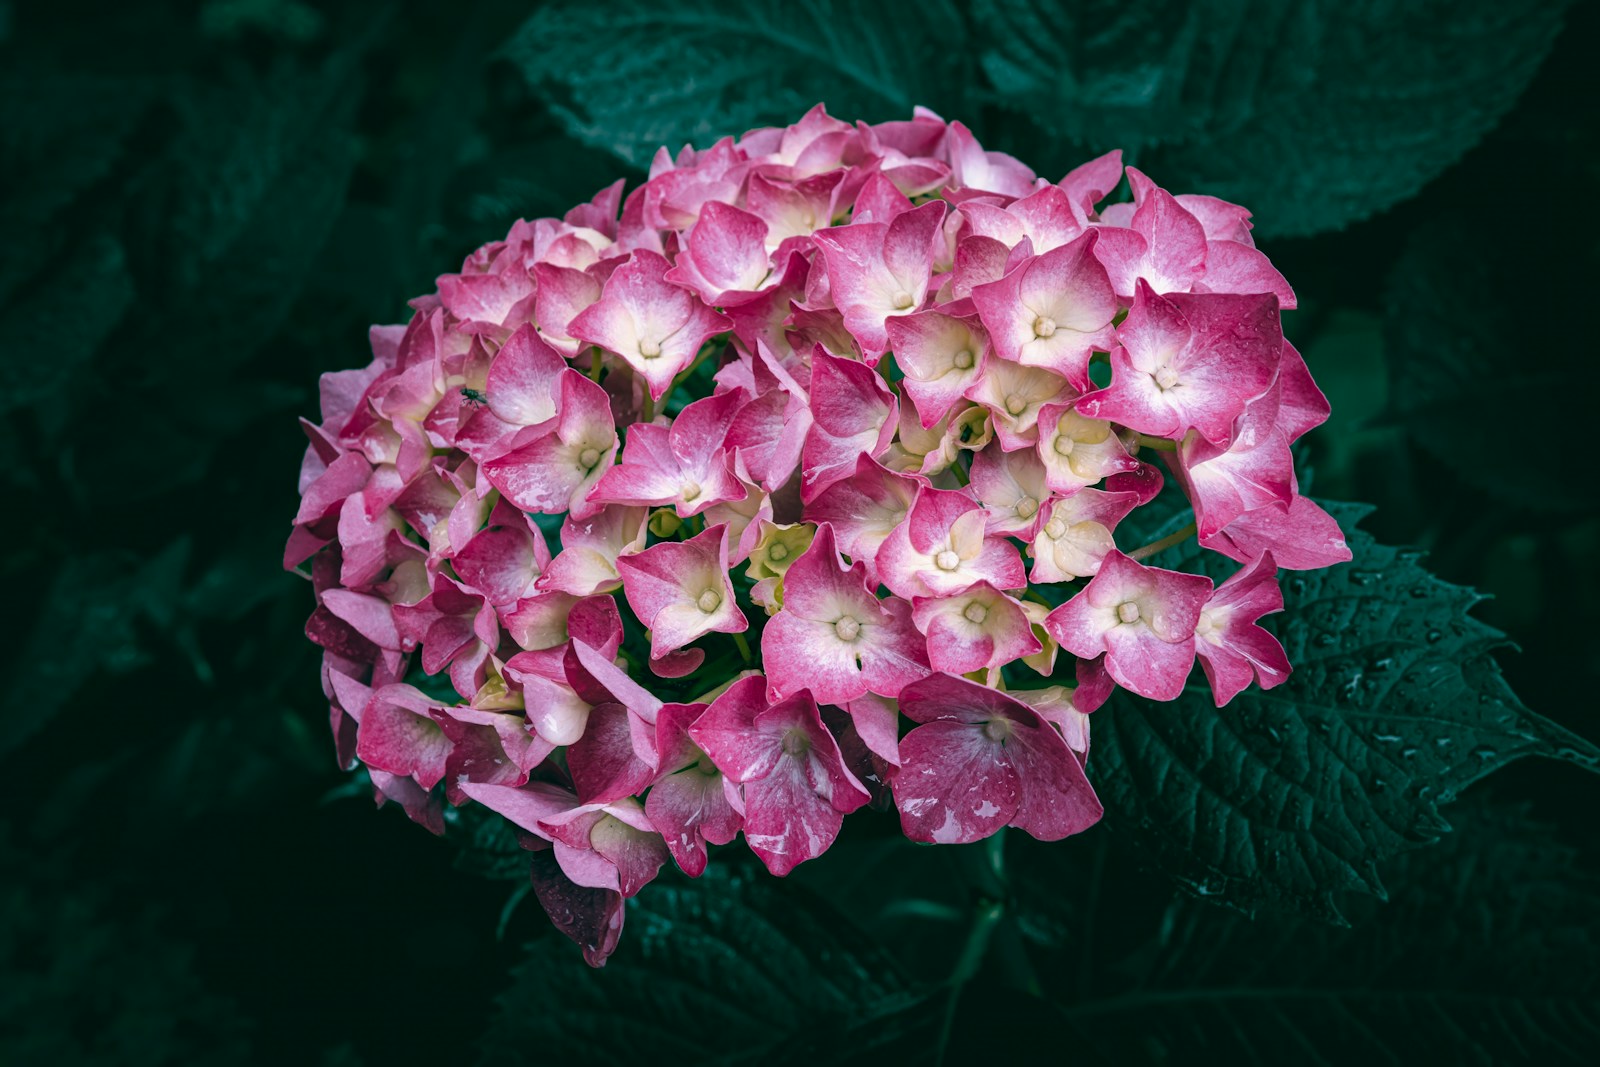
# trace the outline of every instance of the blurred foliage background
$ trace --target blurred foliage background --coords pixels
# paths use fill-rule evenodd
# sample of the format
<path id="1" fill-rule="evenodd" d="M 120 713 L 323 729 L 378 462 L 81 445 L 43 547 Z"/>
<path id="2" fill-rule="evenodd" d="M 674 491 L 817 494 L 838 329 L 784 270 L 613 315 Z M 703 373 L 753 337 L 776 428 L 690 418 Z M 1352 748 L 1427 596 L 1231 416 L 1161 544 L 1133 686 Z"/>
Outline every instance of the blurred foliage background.
<path id="1" fill-rule="evenodd" d="M 1302 308 L 1285 323 L 1335 409 L 1301 458 L 1316 496 L 1375 504 L 1363 527 L 1383 543 L 1427 549 L 1432 572 L 1493 597 L 1474 611 L 1518 646 L 1500 659 L 1511 686 L 1532 710 L 1593 739 L 1600 652 L 1589 625 L 1600 590 L 1600 499 L 1584 471 L 1595 348 L 1587 291 L 1600 270 L 1600 145 L 1591 111 L 1595 5 L 1559 3 L 989 0 L 904 6 L 837 0 L 546 5 L 202 0 L 121 5 L 0 3 L 0 436 L 11 531 L 3 564 L 9 616 L 0 752 L 0 1063 L 61 1064 L 636 1061 L 642 1043 L 697 1060 L 828 1056 L 896 1061 L 1049 1048 L 1084 1062 L 1411 1062 L 1431 1054 L 1463 1063 L 1581 1061 L 1600 1050 L 1593 781 L 1571 767 L 1522 761 L 1448 808 L 1444 843 L 1384 860 L 1388 898 L 1343 904 L 1347 926 L 1264 913 L 1251 920 L 1172 885 L 1111 821 L 1072 842 L 929 850 L 896 843 L 892 814 L 862 815 L 828 856 L 781 883 L 751 877 L 740 861 L 700 885 L 667 875 L 636 903 L 622 949 L 605 971 L 590 974 L 530 901 L 503 840 L 433 840 L 334 767 L 314 649 L 301 634 L 310 588 L 278 568 L 318 373 L 364 362 L 367 325 L 405 320 L 405 302 L 516 218 L 560 213 L 621 173 L 638 181 L 653 149 L 792 120 L 819 99 L 836 115 L 881 120 L 926 103 L 1051 177 L 1112 146 L 1174 190 L 1217 193 L 1254 209 L 1258 241 L 1297 288 Z"/>

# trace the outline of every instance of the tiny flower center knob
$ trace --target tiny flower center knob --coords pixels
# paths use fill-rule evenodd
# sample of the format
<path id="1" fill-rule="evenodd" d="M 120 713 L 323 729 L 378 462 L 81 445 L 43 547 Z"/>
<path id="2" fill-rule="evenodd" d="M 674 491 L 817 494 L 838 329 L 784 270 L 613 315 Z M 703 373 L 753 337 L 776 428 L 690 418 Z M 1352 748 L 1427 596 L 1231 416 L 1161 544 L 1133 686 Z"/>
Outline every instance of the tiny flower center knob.
<path id="1" fill-rule="evenodd" d="M 589 447 L 582 450 L 579 457 L 580 465 L 586 469 L 594 467 L 597 464 L 601 454 L 599 449 L 593 447 Z"/>
<path id="2" fill-rule="evenodd" d="M 939 552 L 934 559 L 934 563 L 939 569 L 947 572 L 956 570 L 960 565 L 960 558 L 955 551 L 947 549 Z"/>
<path id="3" fill-rule="evenodd" d="M 1065 457 L 1071 456 L 1075 447 L 1075 442 L 1071 437 L 1065 434 L 1059 434 L 1056 439 L 1053 448 L 1056 454 Z"/>
<path id="4" fill-rule="evenodd" d="M 707 589 L 699 595 L 696 601 L 696 605 L 704 614 L 711 614 L 719 608 L 722 602 L 722 595 L 715 590 Z"/>
<path id="5" fill-rule="evenodd" d="M 772 545 L 768 551 L 768 556 L 769 560 L 781 562 L 789 556 L 789 548 L 781 542 Z"/>
<path id="6" fill-rule="evenodd" d="M 999 718 L 990 720 L 984 724 L 983 731 L 985 737 L 992 741 L 1003 742 L 1011 735 L 1011 724 L 1009 720 Z"/>
<path id="7" fill-rule="evenodd" d="M 1197 636 L 1204 638 L 1210 636 L 1215 628 L 1215 623 L 1210 613 L 1203 610 L 1198 619 L 1195 632 Z"/>
<path id="8" fill-rule="evenodd" d="M 1028 519 L 1032 517 L 1037 513 L 1038 507 L 1038 502 L 1031 497 L 1023 497 L 1017 503 L 1015 509 L 1017 515 L 1023 519 Z"/>
<path id="9" fill-rule="evenodd" d="M 1027 406 L 1026 399 L 1015 393 L 1006 396 L 1004 403 L 1006 411 L 1011 415 L 1015 416 L 1021 414 Z"/>
<path id="10" fill-rule="evenodd" d="M 897 309 L 903 310 L 912 307 L 914 300 L 912 294 L 907 291 L 902 289 L 895 292 L 892 297 L 892 304 Z"/>
<path id="11" fill-rule="evenodd" d="M 976 625 L 980 625 L 986 621 L 988 614 L 988 609 L 983 604 L 976 602 L 968 603 L 962 615 L 970 622 Z"/>
<path id="12" fill-rule="evenodd" d="M 842 617 L 834 624 L 837 635 L 842 640 L 849 642 L 856 640 L 859 636 L 861 631 L 861 625 L 858 620 L 848 615 Z"/>
<path id="13" fill-rule="evenodd" d="M 659 357 L 661 354 L 661 348 L 659 342 L 652 340 L 641 340 L 639 343 L 639 352 L 642 357 L 648 359 Z"/>
<path id="14" fill-rule="evenodd" d="M 1045 526 L 1044 531 L 1051 539 L 1058 540 L 1062 538 L 1066 531 L 1065 523 L 1058 519 L 1053 518 Z"/>
<path id="15" fill-rule="evenodd" d="M 1034 335 L 1038 338 L 1050 338 L 1056 331 L 1057 325 L 1053 319 L 1047 316 L 1041 315 L 1034 320 L 1033 327 Z"/>
<path id="16" fill-rule="evenodd" d="M 975 361 L 974 354 L 968 349 L 962 349 L 954 354 L 952 358 L 952 362 L 955 368 L 962 370 L 970 369 L 974 365 Z"/>
<path id="17" fill-rule="evenodd" d="M 810 747 L 810 740 L 802 730 L 792 729 L 785 733 L 782 744 L 783 752 L 791 756 L 799 756 L 805 753 Z"/>
<path id="18" fill-rule="evenodd" d="M 1132 623 L 1140 620 L 1140 612 L 1139 605 L 1132 601 L 1126 601 L 1117 606 L 1117 617 L 1121 623 Z"/>
<path id="19" fill-rule="evenodd" d="M 702 488 L 699 483 L 693 482 L 686 483 L 681 492 L 681 498 L 686 502 L 691 502 L 700 496 L 702 492 Z"/>
<path id="20" fill-rule="evenodd" d="M 1164 391 L 1173 388 L 1178 382 L 1177 372 L 1170 366 L 1164 365 L 1154 372 L 1153 377 L 1159 387 Z"/>

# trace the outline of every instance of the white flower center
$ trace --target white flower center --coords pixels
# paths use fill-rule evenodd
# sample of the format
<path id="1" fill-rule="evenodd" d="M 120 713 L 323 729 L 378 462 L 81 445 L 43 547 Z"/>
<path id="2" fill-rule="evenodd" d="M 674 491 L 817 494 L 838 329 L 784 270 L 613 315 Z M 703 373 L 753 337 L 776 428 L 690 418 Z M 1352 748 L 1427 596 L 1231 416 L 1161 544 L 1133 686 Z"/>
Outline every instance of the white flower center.
<path id="1" fill-rule="evenodd" d="M 686 502 L 691 502 L 700 496 L 703 488 L 696 482 L 689 482 L 684 485 L 681 492 L 681 498 Z"/>
<path id="2" fill-rule="evenodd" d="M 774 561 L 781 561 L 787 558 L 789 554 L 789 548 L 781 542 L 772 545 L 768 551 L 768 559 Z"/>
<path id="3" fill-rule="evenodd" d="M 960 565 L 960 558 L 955 551 L 947 549 L 939 552 L 934 559 L 935 564 L 939 569 L 947 572 L 956 570 Z"/>
<path id="4" fill-rule="evenodd" d="M 1038 502 L 1031 497 L 1024 496 L 1016 504 L 1015 511 L 1018 516 L 1023 519 L 1028 519 L 1032 517 L 1037 513 L 1038 507 Z"/>
<path id="5" fill-rule="evenodd" d="M 1053 447 L 1056 454 L 1065 457 L 1069 456 L 1073 453 L 1075 446 L 1074 440 L 1070 437 L 1064 434 L 1059 434 L 1056 439 Z"/>
<path id="6" fill-rule="evenodd" d="M 1048 338 L 1052 336 L 1058 327 L 1051 317 L 1041 315 L 1036 318 L 1033 324 L 1034 335 L 1038 338 Z"/>
<path id="7" fill-rule="evenodd" d="M 1044 531 L 1048 537 L 1054 540 L 1058 540 L 1062 538 L 1066 531 L 1066 527 L 1063 521 L 1059 519 L 1053 518 L 1045 526 Z"/>
<path id="8" fill-rule="evenodd" d="M 1158 386 L 1163 391 L 1173 388 L 1178 383 L 1178 374 L 1171 366 L 1163 365 L 1152 375 Z"/>
<path id="9" fill-rule="evenodd" d="M 986 722 L 983 728 L 983 733 L 989 740 L 997 742 L 1004 741 L 1011 733 L 1011 725 L 1009 720 L 996 718 Z"/>
<path id="10" fill-rule="evenodd" d="M 798 756 L 806 752 L 810 746 L 810 741 L 804 732 L 798 729 L 791 729 L 785 733 L 782 744 L 783 751 L 790 756 Z"/>
<path id="11" fill-rule="evenodd" d="M 910 308 L 914 302 L 912 294 L 904 290 L 897 290 L 892 297 L 892 302 L 894 307 L 901 310 Z"/>
<path id="12" fill-rule="evenodd" d="M 1209 612 L 1203 610 L 1199 617 L 1195 631 L 1197 636 L 1205 637 L 1211 634 L 1215 627 L 1214 621 Z"/>
<path id="13" fill-rule="evenodd" d="M 722 603 L 722 597 L 720 593 L 711 589 L 707 589 L 699 595 L 696 601 L 696 605 L 703 613 L 710 614 L 716 611 Z"/>
<path id="14" fill-rule="evenodd" d="M 1117 617 L 1121 623 L 1132 623 L 1140 620 L 1140 612 L 1139 605 L 1132 601 L 1126 601 L 1117 606 Z"/>
<path id="15" fill-rule="evenodd" d="M 579 457 L 580 465 L 586 469 L 593 468 L 597 463 L 601 454 L 599 449 L 592 447 L 583 449 Z"/>
<path id="16" fill-rule="evenodd" d="M 1015 416 L 1021 414 L 1027 406 L 1027 402 L 1025 398 L 1015 393 L 1007 395 L 1004 401 L 1004 405 L 1006 410 L 1010 415 Z"/>
<path id="17" fill-rule="evenodd" d="M 661 354 L 661 348 L 660 343 L 654 340 L 641 340 L 639 343 L 639 353 L 643 358 L 647 359 L 658 358 Z"/>
<path id="18" fill-rule="evenodd" d="M 988 617 L 988 610 L 983 604 L 976 602 L 970 602 L 963 612 L 963 616 L 970 622 L 974 624 L 983 624 Z"/>
<path id="19" fill-rule="evenodd" d="M 952 359 L 952 363 L 957 369 L 964 370 L 969 369 L 973 366 L 975 361 L 974 355 L 969 349 L 963 349 L 955 353 Z"/>
<path id="20" fill-rule="evenodd" d="M 856 640 L 860 636 L 861 625 L 856 619 L 850 616 L 843 616 L 834 624 L 837 636 L 842 640 L 848 642 Z"/>

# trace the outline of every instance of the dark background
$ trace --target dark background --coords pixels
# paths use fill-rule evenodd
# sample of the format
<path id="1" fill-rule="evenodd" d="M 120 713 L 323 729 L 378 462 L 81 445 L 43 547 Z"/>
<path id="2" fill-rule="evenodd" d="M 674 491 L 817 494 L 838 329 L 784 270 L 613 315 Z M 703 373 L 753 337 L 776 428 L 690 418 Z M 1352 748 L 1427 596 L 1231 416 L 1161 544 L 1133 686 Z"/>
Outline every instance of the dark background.
<path id="1" fill-rule="evenodd" d="M 1308 437 L 1302 475 L 1317 496 L 1376 504 L 1362 526 L 1383 543 L 1427 548 L 1431 571 L 1493 597 L 1474 612 L 1516 643 L 1499 661 L 1526 706 L 1595 739 L 1598 514 L 1591 457 L 1600 151 L 1593 122 L 1594 5 L 1354 4 L 1071 5 L 667 5 L 606 8 L 224 0 L 220 2 L 0 4 L 0 439 L 5 462 L 5 696 L 0 732 L 0 1062 L 70 1064 L 607 1061 L 653 1054 L 805 1056 L 850 1024 L 843 1048 L 892 1062 L 1045 1048 L 1083 1062 L 1579 1061 L 1600 1050 L 1594 780 L 1566 764 L 1519 761 L 1449 806 L 1443 843 L 1384 859 L 1390 901 L 1340 900 L 1349 927 L 1264 913 L 1253 921 L 1176 889 L 1115 819 L 1053 847 L 1011 835 L 998 876 L 985 848 L 928 850 L 898 842 L 892 814 L 853 816 L 835 850 L 783 883 L 752 877 L 732 849 L 700 887 L 669 871 L 645 892 L 609 968 L 591 975 L 522 890 L 524 870 L 499 838 L 427 835 L 334 766 L 314 648 L 301 635 L 311 589 L 278 568 L 318 373 L 364 363 L 367 324 L 405 320 L 405 301 L 519 216 L 558 215 L 619 174 L 639 181 L 651 146 L 791 120 L 820 98 L 842 117 L 889 118 L 923 101 L 1050 176 L 1116 145 L 1170 189 L 1227 195 L 1255 209 L 1258 239 L 1301 296 L 1285 327 L 1334 404 L 1332 421 Z M 1005 898 L 985 955 L 962 961 L 975 913 Z M 961 976 L 959 1006 L 935 982 Z"/>

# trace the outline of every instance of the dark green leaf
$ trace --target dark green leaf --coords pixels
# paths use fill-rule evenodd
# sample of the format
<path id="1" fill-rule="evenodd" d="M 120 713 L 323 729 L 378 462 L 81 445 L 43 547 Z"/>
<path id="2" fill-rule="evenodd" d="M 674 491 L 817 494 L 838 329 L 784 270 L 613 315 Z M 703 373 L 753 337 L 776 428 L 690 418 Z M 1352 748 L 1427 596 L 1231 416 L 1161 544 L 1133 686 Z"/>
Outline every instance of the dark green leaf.
<path id="1" fill-rule="evenodd" d="M 1122 693 L 1097 717 L 1091 773 L 1113 822 L 1129 830 L 1192 892 L 1249 912 L 1264 904 L 1339 920 L 1333 894 L 1351 890 L 1383 896 L 1377 865 L 1386 857 L 1434 839 L 1448 827 L 1436 810 L 1473 782 L 1521 756 L 1539 755 L 1600 769 L 1600 749 L 1524 707 L 1503 680 L 1491 653 L 1507 642 L 1503 634 L 1466 614 L 1480 596 L 1434 577 L 1420 565 L 1420 553 L 1380 545 L 1354 526 L 1366 511 L 1357 505 L 1332 505 L 1353 551 L 1354 561 L 1323 571 L 1284 574 L 1285 613 L 1272 617 L 1295 670 L 1289 681 L 1270 692 L 1252 687 L 1218 710 L 1198 670 L 1183 698 L 1163 705 Z M 1157 558 L 1162 566 L 1204 571 L 1219 580 L 1235 566 L 1190 542 Z"/>
<path id="2" fill-rule="evenodd" d="M 48 71 L 13 52 L 0 73 L 0 158 L 8 162 L 0 171 L 0 229 L 7 237 L 0 249 L 0 298 L 31 273 L 47 272 L 56 286 L 79 300 L 79 308 L 95 315 L 79 276 L 63 286 L 63 272 L 85 271 L 92 276 L 101 271 L 99 248 L 76 249 L 64 264 L 51 252 L 63 246 L 65 233 L 54 217 L 112 170 L 150 100 L 150 85 L 140 80 Z"/>
<path id="3" fill-rule="evenodd" d="M 561 3 L 535 14 L 507 47 L 507 55 L 533 86 L 546 93 L 574 136 L 642 167 L 663 144 L 673 151 L 686 142 L 702 147 L 756 125 L 790 123 L 820 101 L 845 121 L 909 118 L 914 105 L 940 106 L 960 90 L 966 54 L 963 23 L 955 6 L 946 0 L 918 4 L 914 15 L 860 0 L 764 0 L 736 5 L 704 0 L 679 5 L 632 0 L 608 5 Z"/>
<path id="4" fill-rule="evenodd" d="M 1451 218 L 1424 227 L 1415 234 L 1390 275 L 1384 329 L 1390 382 L 1387 421 L 1400 425 L 1433 462 L 1445 465 L 1467 483 L 1509 504 L 1548 513 L 1600 509 L 1600 493 L 1565 464 L 1540 460 L 1536 453 L 1555 446 L 1539 437 L 1588 422 L 1590 402 L 1585 389 L 1573 387 L 1591 374 L 1592 338 L 1587 321 L 1555 319 L 1549 327 L 1529 337 L 1526 314 L 1535 303 L 1548 307 L 1583 306 L 1592 280 L 1585 272 L 1541 272 L 1537 289 L 1528 287 L 1529 273 L 1545 255 L 1540 243 L 1548 238 L 1513 227 L 1475 234 Z M 1576 200 L 1565 207 L 1570 236 L 1591 264 L 1600 265 L 1600 244 L 1594 237 L 1600 216 L 1591 200 Z M 1524 447 L 1494 444 L 1501 434 L 1492 425 L 1500 415 L 1538 419 L 1524 430 Z M 1520 302 L 1505 296 L 1523 292 Z"/>
<path id="5" fill-rule="evenodd" d="M 532 945 L 499 1003 L 500 1011 L 482 1045 L 484 1063 L 560 1062 L 632 1065 L 646 1042 L 652 1055 L 665 1061 L 702 1064 L 834 1062 L 836 1053 L 857 1053 L 902 1034 L 909 1021 L 904 1014 L 921 1000 L 879 952 L 867 947 L 846 919 L 815 898 L 771 879 L 765 872 L 729 874 L 715 866 L 698 880 L 662 879 L 630 903 L 622 946 L 605 969 L 589 969 L 571 942 L 553 937 Z"/>
<path id="6" fill-rule="evenodd" d="M 1302 5 L 1250 0 L 1129 4 L 1106 0 L 984 0 L 974 21 L 983 40 L 982 65 L 1003 101 L 1049 131 L 1096 151 L 1120 146 L 1134 150 L 1137 162 L 1164 183 L 1182 179 L 1198 190 L 1243 203 L 1256 212 L 1262 232 L 1299 236 L 1342 227 L 1410 196 L 1477 142 L 1512 105 L 1541 62 L 1560 26 L 1565 0 L 1513 5 L 1488 0 Z"/>
<path id="7" fill-rule="evenodd" d="M 173 148 L 171 200 L 157 240 L 162 262 L 151 266 L 169 278 L 160 294 L 163 306 L 182 321 L 153 321 L 147 344 L 171 351 L 171 357 L 146 373 L 157 382 L 190 370 L 187 361 L 203 360 L 208 372 L 243 362 L 270 338 L 301 290 L 341 208 L 357 152 L 349 127 L 361 92 L 357 55 L 351 51 L 315 70 L 284 63 L 265 76 L 236 71 L 227 85 L 181 92 L 175 98 L 180 133 Z"/>
<path id="8" fill-rule="evenodd" d="M 189 553 L 189 541 L 184 537 L 150 559 L 141 562 L 125 552 L 107 552 L 69 559 L 59 570 L 27 626 L 28 640 L 18 643 L 19 656 L 13 663 L 16 679 L 7 700 L 0 737 L 0 757 L 22 744 L 47 722 L 97 670 L 123 674 L 147 663 L 154 650 L 144 623 L 159 632 L 169 628 L 181 597 L 180 582 Z"/>
<path id="9" fill-rule="evenodd" d="M 1131 987 L 1059 1005 L 1060 1024 L 1085 1057 L 1113 1063 L 1190 1062 L 1202 1047 L 1208 1060 L 1242 1065 L 1453 1062 L 1479 1064 L 1587 1062 L 1600 1036 L 1600 988 L 1593 965 L 1600 908 L 1600 882 L 1576 852 L 1521 808 L 1467 802 L 1459 811 L 1460 825 L 1436 849 L 1399 856 L 1384 868 L 1396 891 L 1390 903 L 1361 905 L 1350 930 L 1285 918 L 1246 920 L 1181 898 L 1169 909 L 1157 943 L 1124 966 L 1139 976 Z"/>
<path id="10" fill-rule="evenodd" d="M 57 423 L 66 421 L 73 406 L 67 398 L 74 381 L 130 307 L 136 294 L 122 245 L 110 234 L 98 233 L 82 243 L 71 263 L 59 264 L 35 277 L 14 299 L 0 329 L 0 413 L 47 402 L 56 410 L 43 416 L 43 421 Z"/>
<path id="11" fill-rule="evenodd" d="M 9 826 L 0 825 L 0 1062 L 17 1065 L 44 1064 L 90 1067 L 156 1067 L 163 1064 L 232 1065 L 247 1062 L 249 1024 L 237 1001 L 208 987 L 191 946 L 162 928 L 173 906 L 140 901 L 129 915 L 102 879 L 73 877 L 59 857 L 33 854 L 13 842 Z"/>

